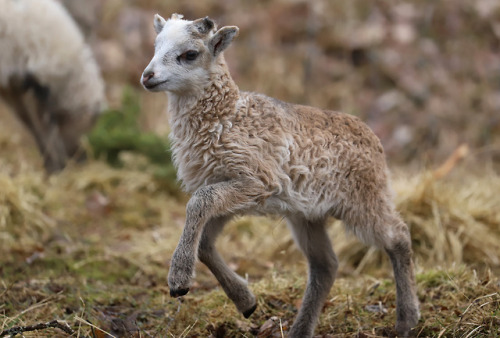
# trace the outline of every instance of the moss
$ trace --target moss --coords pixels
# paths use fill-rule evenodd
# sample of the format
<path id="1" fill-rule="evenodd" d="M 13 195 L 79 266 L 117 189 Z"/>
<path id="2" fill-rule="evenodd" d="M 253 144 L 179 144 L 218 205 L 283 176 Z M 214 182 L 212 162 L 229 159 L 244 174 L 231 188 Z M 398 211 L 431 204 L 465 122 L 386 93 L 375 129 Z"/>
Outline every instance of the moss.
<path id="1" fill-rule="evenodd" d="M 451 272 L 451 274 L 449 270 L 428 270 L 417 275 L 416 279 L 418 284 L 422 287 L 427 287 L 431 288 L 448 283 L 452 283 L 456 276 L 461 271 L 455 271 Z"/>
<path id="2" fill-rule="evenodd" d="M 90 280 L 99 281 L 108 284 L 113 284 L 123 282 L 128 282 L 140 269 L 121 259 L 98 259 L 93 259 L 88 261 L 83 264 L 76 264 L 73 269 L 75 273 Z"/>
<path id="3" fill-rule="evenodd" d="M 99 118 L 95 126 L 88 136 L 88 141 L 95 157 L 104 159 L 113 166 L 118 167 L 123 167 L 124 165 L 120 155 L 125 152 L 130 152 L 144 156 L 149 162 L 146 166 L 153 166 L 152 170 L 155 178 L 161 182 L 166 190 L 174 192 L 178 189 L 175 170 L 172 164 L 171 157 L 170 145 L 167 138 L 159 136 L 151 132 L 145 132 L 141 130 L 138 120 L 141 110 L 138 96 L 131 88 L 127 87 L 123 92 L 122 103 L 120 108 L 105 111 Z"/>
<path id="4" fill-rule="evenodd" d="M 119 153 L 126 150 L 141 151 L 147 154 L 154 154 L 153 159 L 164 163 L 169 162 L 157 154 L 160 153 L 166 154 L 169 145 L 157 136 L 149 133 L 143 133 L 140 129 L 138 123 L 138 119 L 140 112 L 140 106 L 137 96 L 131 88 L 126 88 L 123 93 L 122 101 L 122 105 L 120 109 L 105 111 L 99 118 L 88 138 L 95 156 L 99 158 L 103 157 L 111 164 L 117 166 L 121 164 L 119 158 Z M 153 149 L 158 146 L 163 147 L 163 149 Z"/>

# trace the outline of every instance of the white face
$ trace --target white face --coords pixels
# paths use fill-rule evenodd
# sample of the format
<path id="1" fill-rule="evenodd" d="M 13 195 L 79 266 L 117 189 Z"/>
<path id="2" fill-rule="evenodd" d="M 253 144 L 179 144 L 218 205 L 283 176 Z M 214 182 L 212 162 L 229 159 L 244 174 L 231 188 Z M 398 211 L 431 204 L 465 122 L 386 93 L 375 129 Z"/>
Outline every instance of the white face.
<path id="1" fill-rule="evenodd" d="M 167 91 L 182 95 L 190 94 L 196 91 L 202 91 L 209 82 L 212 67 L 217 56 L 227 47 L 239 30 L 235 27 L 225 27 L 215 33 L 214 22 L 207 18 L 194 21 L 181 20 L 177 14 L 167 21 L 157 15 L 155 19 L 155 28 L 158 34 L 155 43 L 155 53 L 151 61 L 142 74 L 141 82 L 148 91 Z"/>
<path id="2" fill-rule="evenodd" d="M 155 53 L 150 63 L 145 70 L 142 77 L 142 82 L 147 90 L 154 91 L 167 91 L 176 92 L 189 90 L 195 84 L 207 83 L 209 76 L 208 71 L 199 64 L 207 58 L 207 49 L 201 39 L 194 39 L 187 28 L 193 22 L 184 20 L 178 19 L 176 20 L 168 20 L 165 24 L 155 40 Z M 155 76 L 145 83 L 145 77 L 152 72 Z"/>

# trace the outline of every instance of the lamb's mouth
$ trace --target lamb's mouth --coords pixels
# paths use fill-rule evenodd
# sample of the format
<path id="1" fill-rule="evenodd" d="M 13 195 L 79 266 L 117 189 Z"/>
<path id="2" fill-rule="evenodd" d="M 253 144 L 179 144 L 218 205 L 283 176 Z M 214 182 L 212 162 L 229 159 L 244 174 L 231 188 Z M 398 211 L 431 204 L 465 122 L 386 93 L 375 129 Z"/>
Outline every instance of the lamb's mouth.
<path id="1" fill-rule="evenodd" d="M 156 87 L 169 81 L 168 79 L 166 80 L 155 83 L 149 84 L 150 83 L 145 84 L 145 88 L 149 90 L 156 88 Z"/>

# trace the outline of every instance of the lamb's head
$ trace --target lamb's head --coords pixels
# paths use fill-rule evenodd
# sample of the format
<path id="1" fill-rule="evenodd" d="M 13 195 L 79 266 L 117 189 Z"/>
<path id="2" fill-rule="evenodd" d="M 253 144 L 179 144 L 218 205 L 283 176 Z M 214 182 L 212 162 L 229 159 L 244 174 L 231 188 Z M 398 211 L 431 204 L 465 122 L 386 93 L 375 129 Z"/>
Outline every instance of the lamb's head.
<path id="1" fill-rule="evenodd" d="M 141 82 L 148 91 L 166 91 L 175 93 L 179 95 L 188 95 L 195 91 L 202 91 L 210 79 L 210 75 L 220 67 L 221 52 L 226 49 L 238 32 L 238 28 L 234 26 L 224 27 L 218 30 L 214 22 L 207 17 L 191 21 L 182 19 L 182 15 L 173 14 L 171 18 L 166 20 L 157 14 L 154 20 L 154 27 L 157 33 L 155 44 L 155 53 L 151 61 L 142 74 Z"/>

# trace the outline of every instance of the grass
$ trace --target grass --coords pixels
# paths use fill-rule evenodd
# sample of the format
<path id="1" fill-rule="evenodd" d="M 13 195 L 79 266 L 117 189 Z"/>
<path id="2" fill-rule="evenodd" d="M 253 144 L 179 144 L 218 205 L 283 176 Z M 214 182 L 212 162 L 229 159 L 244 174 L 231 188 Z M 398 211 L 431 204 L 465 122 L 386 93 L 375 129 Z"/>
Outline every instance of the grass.
<path id="1" fill-rule="evenodd" d="M 139 155 L 124 152 L 122 168 L 114 168 L 98 160 L 79 166 L 71 166 L 61 173 L 46 179 L 42 174 L 27 170 L 14 174 L 0 173 L 0 231 L 0 330 L 56 320 L 65 321 L 81 336 L 104 336 L 102 330 L 114 336 L 164 336 L 187 337 L 201 336 L 230 337 L 250 336 L 275 337 L 288 330 L 299 307 L 306 282 L 305 263 L 280 219 L 252 217 L 239 218 L 228 226 L 217 245 L 233 270 L 248 278 L 258 298 L 259 308 L 249 321 L 244 319 L 224 294 L 207 269 L 199 264 L 192 291 L 180 301 L 169 297 L 166 279 L 170 257 L 182 230 L 186 196 L 174 197 L 165 190 L 154 174 L 137 166 Z M 421 303 L 422 319 L 413 333 L 418 336 L 464 337 L 493 336 L 500 334 L 500 287 L 498 278 L 500 250 L 499 214 L 495 207 L 499 201 L 500 178 L 492 170 L 476 175 L 459 170 L 442 179 L 435 179 L 430 172 L 409 177 L 395 174 L 394 185 L 398 208 L 411 227 L 417 268 L 418 292 Z M 395 289 L 387 258 L 379 251 L 366 248 L 355 239 L 345 235 L 340 222 L 333 222 L 329 228 L 341 265 L 337 280 L 326 303 L 316 333 L 330 336 L 394 336 L 395 306 Z M 64 335 L 60 329 L 49 328 L 32 335 Z"/>
<path id="2" fill-rule="evenodd" d="M 103 4 L 95 32 L 96 42 L 114 43 L 127 62 L 109 57 L 103 68 L 112 109 L 102 117 L 89 139 L 89 148 L 98 159 L 80 166 L 70 166 L 58 175 L 47 177 L 42 174 L 42 162 L 34 143 L 2 105 L 0 109 L 0 330 L 57 320 L 68 323 L 79 337 L 131 336 L 146 337 L 239 337 L 244 336 L 281 337 L 288 329 L 300 305 L 306 279 L 306 264 L 280 218 L 239 218 L 227 226 L 217 245 L 232 269 L 248 279 L 258 298 L 259 308 L 249 321 L 240 316 L 206 268 L 199 264 L 192 291 L 180 301 L 169 297 L 166 279 L 170 259 L 183 227 L 186 198 L 171 181 L 175 175 L 169 162 L 166 139 L 156 136 L 165 130 L 165 97 L 144 92 L 122 94 L 122 88 L 137 82 L 140 73 L 151 56 L 153 38 L 140 27 L 151 27 L 152 13 L 184 13 L 190 18 L 212 16 L 222 24 L 238 24 L 241 28 L 239 40 L 227 51 L 227 60 L 241 89 L 261 92 L 285 100 L 354 113 L 370 124 L 385 144 L 388 157 L 401 163 L 439 160 L 466 139 L 478 154 L 468 156 L 463 168 L 442 176 L 426 171 L 410 174 L 405 168 L 393 178 L 398 210 L 411 228 L 422 317 L 413 334 L 420 337 L 500 337 L 500 194 L 500 175 L 483 163 L 485 158 L 498 158 L 498 72 L 494 72 L 498 39 L 498 11 L 489 10 L 492 1 L 432 3 L 413 1 L 388 7 L 386 3 L 317 1 L 309 3 L 280 1 L 256 2 L 181 2 L 118 0 Z M 341 222 L 332 222 L 328 230 L 341 263 L 338 277 L 323 310 L 316 334 L 331 337 L 359 337 L 394 336 L 395 290 L 388 259 L 382 252 L 362 246 L 356 239 L 345 235 Z M 49 328 L 32 332 L 23 332 L 23 336 L 66 336 L 60 329 Z M 415 31 L 416 37 L 409 43 L 394 41 L 400 27 Z M 134 41 L 138 33 L 144 45 L 131 54 L 127 41 Z M 366 32 L 382 31 L 386 37 L 365 42 Z M 411 135 L 409 141 L 396 139 L 400 125 Z M 131 26 L 128 21 L 142 16 L 148 20 Z M 142 8 L 146 12 L 123 12 L 126 8 Z"/>
<path id="3" fill-rule="evenodd" d="M 179 192 L 179 188 L 175 180 L 176 176 L 175 170 L 171 160 L 170 146 L 167 137 L 163 137 L 155 133 L 142 130 L 140 123 L 141 105 L 138 93 L 130 87 L 124 87 L 121 104 L 119 108 L 107 110 L 101 116 L 87 138 L 90 150 L 94 157 L 102 159 L 114 167 L 122 167 L 129 156 L 122 156 L 126 152 L 130 152 L 136 155 L 141 154 L 133 158 L 136 168 L 151 171 L 157 180 L 163 183 L 163 188 L 174 194 Z"/>
<path id="4" fill-rule="evenodd" d="M 247 278 L 258 299 L 259 307 L 250 320 L 244 319 L 224 294 L 208 270 L 199 263 L 191 292 L 180 301 L 170 298 L 166 280 L 170 258 L 179 238 L 185 219 L 186 197 L 164 176 L 158 176 L 157 168 L 170 163 L 159 164 L 147 154 L 158 154 L 158 148 L 146 153 L 139 148 L 122 147 L 116 152 L 114 166 L 100 159 L 80 165 L 70 165 L 61 173 L 48 177 L 42 173 L 40 159 L 29 138 L 15 134 L 9 123 L 1 123 L 0 128 L 0 312 L 0 330 L 58 320 L 69 324 L 79 337 L 125 336 L 182 337 L 211 336 L 218 337 L 279 337 L 288 330 L 300 305 L 306 281 L 306 264 L 281 218 L 245 217 L 237 219 L 228 225 L 218 242 L 218 247 L 232 269 Z M 411 229 L 417 269 L 418 293 L 421 302 L 422 318 L 412 334 L 421 337 L 457 337 L 498 336 L 500 326 L 499 263 L 500 251 L 500 176 L 487 165 L 475 171 L 473 154 L 461 165 L 444 165 L 437 170 L 409 174 L 407 170 L 395 171 L 393 182 L 397 207 Z M 338 277 L 323 311 L 316 333 L 328 337 L 357 337 L 394 336 L 395 308 L 395 289 L 388 259 L 382 252 L 362 246 L 357 239 L 345 234 L 341 222 L 331 221 L 329 232 L 340 261 Z M 30 332 L 23 332 L 24 336 L 63 336 L 68 335 L 56 327 Z M 141 130 L 134 126 L 134 111 L 130 111 L 127 129 L 140 141 Z M 119 115 L 134 107 L 133 100 L 114 112 Z"/>
<path id="5" fill-rule="evenodd" d="M 89 323 L 116 336 L 206 336 L 211 333 L 220 337 L 252 336 L 259 333 L 265 337 L 277 336 L 281 328 L 286 331 L 291 323 L 299 305 L 305 279 L 296 273 L 270 271 L 259 281 L 251 285 L 258 296 L 259 308 L 250 320 L 244 320 L 220 289 L 195 290 L 181 300 L 175 300 L 168 297 L 168 291 L 164 285 L 153 284 L 146 288 L 146 279 L 130 282 L 125 272 L 120 280 L 97 279 L 86 274 L 90 270 L 65 268 L 59 277 L 36 279 L 36 271 L 30 280 L 20 279 L 7 290 L 8 296 L 3 296 L 6 304 L 2 321 L 4 328 L 56 318 L 67 322 L 83 334 L 92 335 Z M 435 336 L 452 337 L 472 334 L 495 337 L 499 332 L 498 314 L 500 301 L 497 284 L 487 275 L 479 276 L 464 266 L 446 270 L 430 270 L 418 274 L 419 293 L 422 309 L 422 319 L 413 334 L 423 337 Z M 354 279 L 341 278 L 337 281 L 323 310 L 317 333 L 338 336 L 354 336 L 362 333 L 367 336 L 393 336 L 395 297 L 393 281 L 389 279 L 376 279 L 367 276 Z M 381 311 L 373 311 L 369 305 L 377 305 Z M 29 268 L 29 274 L 41 267 Z M 78 318 L 84 318 L 86 323 L 81 323 Z"/>

